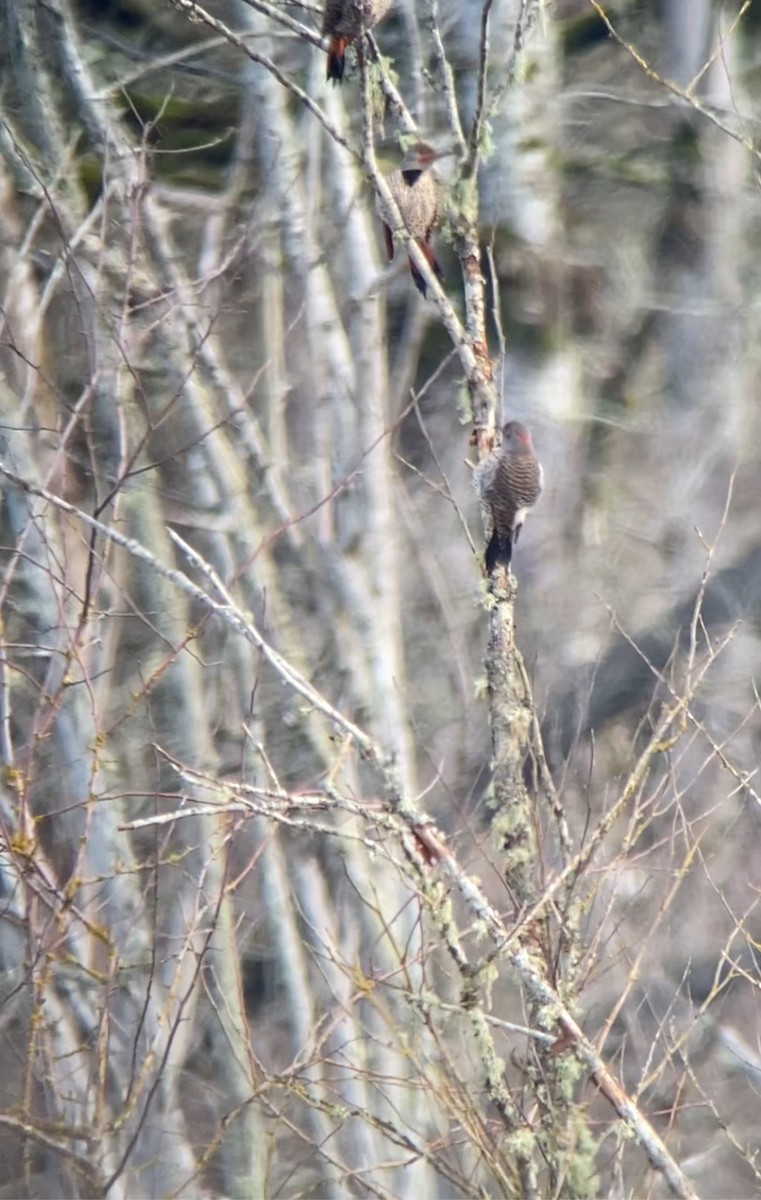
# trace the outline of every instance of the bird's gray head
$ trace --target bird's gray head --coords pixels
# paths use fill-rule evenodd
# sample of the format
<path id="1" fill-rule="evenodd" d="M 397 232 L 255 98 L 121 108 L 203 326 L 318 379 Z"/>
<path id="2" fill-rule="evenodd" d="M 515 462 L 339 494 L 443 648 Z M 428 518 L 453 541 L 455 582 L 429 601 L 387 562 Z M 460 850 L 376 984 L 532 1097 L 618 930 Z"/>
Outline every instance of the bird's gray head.
<path id="1" fill-rule="evenodd" d="M 515 452 L 533 452 L 533 446 L 531 434 L 525 425 L 518 421 L 511 421 L 504 424 L 503 431 L 502 448 Z"/>
<path id="2" fill-rule="evenodd" d="M 425 171 L 440 156 L 437 150 L 429 144 L 424 142 L 413 142 L 407 149 L 401 166 L 401 170 L 414 170 Z"/>

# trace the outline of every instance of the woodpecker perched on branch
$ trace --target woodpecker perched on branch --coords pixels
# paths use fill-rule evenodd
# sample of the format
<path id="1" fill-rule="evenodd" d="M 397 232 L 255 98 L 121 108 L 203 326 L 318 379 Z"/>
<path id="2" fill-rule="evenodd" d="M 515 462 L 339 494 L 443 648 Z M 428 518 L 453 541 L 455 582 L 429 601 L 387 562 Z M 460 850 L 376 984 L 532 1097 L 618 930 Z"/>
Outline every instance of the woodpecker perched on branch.
<path id="1" fill-rule="evenodd" d="M 504 425 L 502 441 L 484 486 L 483 498 L 490 511 L 493 522 L 493 529 L 484 560 L 487 572 L 490 576 L 499 564 L 509 567 L 513 546 L 517 541 L 527 513 L 539 499 L 543 486 L 543 470 L 535 454 L 531 435 L 526 426 L 517 421 L 510 421 Z"/>
<path id="2" fill-rule="evenodd" d="M 362 32 L 370 30 L 384 17 L 392 5 L 393 0 L 327 0 L 323 16 L 322 35 L 328 39 L 327 79 L 338 83 L 343 79 L 346 47 L 356 40 Z"/>
<path id="3" fill-rule="evenodd" d="M 437 277 L 443 281 L 443 274 L 430 243 L 430 236 L 438 221 L 440 202 L 440 184 L 436 175 L 430 168 L 440 154 L 427 143 L 419 142 L 410 146 L 400 167 L 387 176 L 386 181 L 406 226 L 409 232 L 414 238 Z M 389 261 L 394 258 L 394 243 L 392 231 L 386 222 L 386 215 L 379 197 L 375 205 L 383 224 L 385 240 Z M 410 269 L 415 286 L 426 297 L 426 284 L 416 266 L 410 258 Z"/>

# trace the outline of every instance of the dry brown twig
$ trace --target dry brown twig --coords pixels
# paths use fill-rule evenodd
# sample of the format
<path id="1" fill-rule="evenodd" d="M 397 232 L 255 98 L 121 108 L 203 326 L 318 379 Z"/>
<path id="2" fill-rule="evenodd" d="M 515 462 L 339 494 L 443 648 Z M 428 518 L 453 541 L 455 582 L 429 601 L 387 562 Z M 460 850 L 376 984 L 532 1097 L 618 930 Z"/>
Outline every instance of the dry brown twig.
<path id="1" fill-rule="evenodd" d="M 397 827 L 409 864 L 426 894 L 426 868 L 416 844 L 422 834 L 447 877 L 456 886 L 471 913 L 486 930 L 500 957 L 514 969 L 536 1003 L 553 1016 L 560 1033 L 557 1046 L 571 1049 L 619 1115 L 633 1129 L 654 1168 L 663 1174 L 675 1196 L 689 1198 L 696 1194 L 654 1129 L 619 1085 L 523 944 L 518 933 L 509 931 L 478 885 L 462 870 L 451 853 L 439 840 L 429 838 L 430 818 L 400 792 L 391 754 L 325 699 L 293 666 L 266 641 L 251 620 L 240 610 L 214 569 L 170 530 L 171 537 L 193 565 L 207 578 L 220 599 L 215 599 L 178 570 L 162 565 L 140 542 L 127 538 L 46 490 L 31 486 L 0 462 L 0 473 L 13 483 L 98 532 L 200 603 L 236 632 L 252 642 L 284 682 L 352 740 L 380 773 L 390 814 L 402 822 Z M 666 713 L 623 793 L 615 813 L 626 803 L 657 749 L 662 748 L 668 731 L 687 701 L 683 698 Z M 578 871 L 594 849 L 589 848 L 562 873 L 555 885 L 538 904 L 542 906 L 567 875 Z M 593 848 L 616 817 L 612 816 L 599 826 Z"/>

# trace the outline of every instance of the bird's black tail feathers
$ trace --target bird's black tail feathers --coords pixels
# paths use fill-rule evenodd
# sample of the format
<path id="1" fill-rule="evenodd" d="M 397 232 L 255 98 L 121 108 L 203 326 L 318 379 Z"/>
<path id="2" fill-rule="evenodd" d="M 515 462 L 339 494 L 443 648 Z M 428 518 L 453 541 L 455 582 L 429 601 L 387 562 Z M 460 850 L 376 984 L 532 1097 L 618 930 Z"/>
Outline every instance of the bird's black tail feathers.
<path id="1" fill-rule="evenodd" d="M 487 573 L 491 576 L 499 564 L 508 568 L 511 562 L 512 550 L 512 539 L 510 535 L 505 538 L 501 539 L 495 529 L 492 533 L 485 555 L 485 564 Z"/>
<path id="2" fill-rule="evenodd" d="M 345 66 L 345 52 L 347 44 L 347 40 L 338 36 L 332 36 L 328 50 L 327 67 L 327 80 L 335 83 L 341 83 L 343 79 Z"/>
<path id="3" fill-rule="evenodd" d="M 418 246 L 423 253 L 433 272 L 441 283 L 444 281 L 444 274 L 436 256 L 429 242 L 421 238 L 417 239 Z M 423 297 L 426 298 L 427 294 L 427 289 L 426 282 L 410 257 L 409 262 L 410 270 L 414 284 Z"/>

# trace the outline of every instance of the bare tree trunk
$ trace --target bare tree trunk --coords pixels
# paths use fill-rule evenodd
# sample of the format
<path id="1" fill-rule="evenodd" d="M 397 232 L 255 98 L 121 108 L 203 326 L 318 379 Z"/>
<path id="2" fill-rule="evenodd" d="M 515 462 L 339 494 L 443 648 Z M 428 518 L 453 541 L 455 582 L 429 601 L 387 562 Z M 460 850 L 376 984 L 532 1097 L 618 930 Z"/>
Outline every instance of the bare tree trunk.
<path id="1" fill-rule="evenodd" d="M 706 3 L 635 14 L 596 5 L 565 5 L 561 21 L 536 2 L 396 5 L 347 46 L 344 83 L 327 87 L 318 9 L 170 0 L 125 22 L 113 6 L 23 2 L 0 9 L 5 120 L 0 125 L 0 756 L 0 1151 L 8 1195 L 462 1197 L 716 1192 L 757 1188 L 753 1126 L 737 1088 L 755 1080 L 751 1021 L 757 935 L 754 625 L 730 626 L 750 609 L 757 554 L 754 379 L 752 71 L 740 71 L 739 51 L 753 40 L 749 5 L 720 19 Z M 471 446 L 480 499 L 503 419 L 516 415 L 531 426 L 548 483 L 508 572 L 482 577 L 483 541 L 464 464 Z M 444 261 L 443 285 L 407 227 L 383 172 L 420 138 L 441 149 L 442 209 L 428 237 Z M 395 264 L 381 265 L 376 199 L 398 246 Z M 422 300 L 401 261 L 409 256 L 427 287 Z"/>

